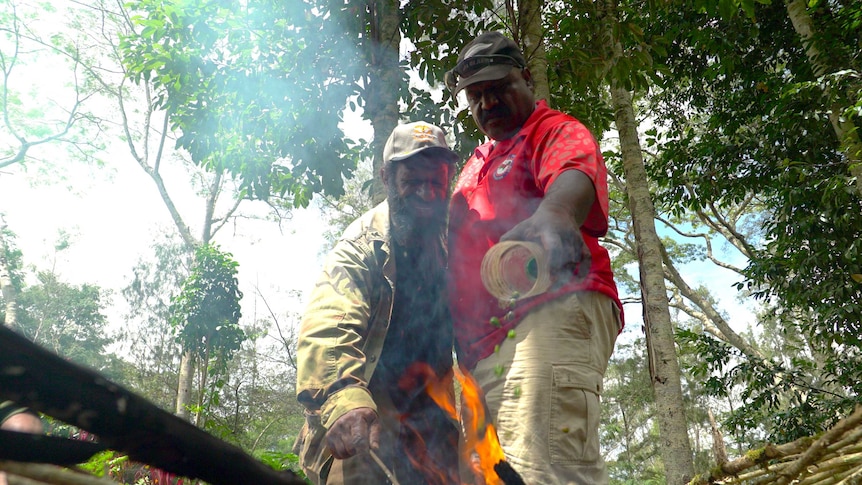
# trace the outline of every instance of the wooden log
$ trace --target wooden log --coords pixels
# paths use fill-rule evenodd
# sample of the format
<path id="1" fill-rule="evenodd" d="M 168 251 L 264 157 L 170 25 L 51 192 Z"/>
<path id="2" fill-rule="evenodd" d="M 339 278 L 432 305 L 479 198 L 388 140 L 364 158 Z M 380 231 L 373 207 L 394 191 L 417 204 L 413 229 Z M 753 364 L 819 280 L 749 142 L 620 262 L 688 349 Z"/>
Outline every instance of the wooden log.
<path id="1" fill-rule="evenodd" d="M 109 448 L 128 454 L 131 459 L 152 465 L 177 475 L 201 479 L 213 485 L 238 485 L 251 483 L 265 485 L 305 485 L 305 481 L 289 471 L 277 472 L 233 445 L 218 439 L 189 423 L 159 408 L 150 402 L 93 371 L 67 361 L 31 342 L 7 328 L 0 328 L 0 399 L 8 399 L 93 433 Z"/>

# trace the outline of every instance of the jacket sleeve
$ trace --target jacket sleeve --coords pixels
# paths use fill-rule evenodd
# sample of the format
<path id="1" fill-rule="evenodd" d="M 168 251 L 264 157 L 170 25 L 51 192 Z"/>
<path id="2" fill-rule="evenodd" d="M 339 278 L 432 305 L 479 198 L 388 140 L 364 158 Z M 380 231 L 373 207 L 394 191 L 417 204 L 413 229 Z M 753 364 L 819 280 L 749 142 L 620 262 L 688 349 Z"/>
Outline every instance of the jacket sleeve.
<path id="1" fill-rule="evenodd" d="M 382 284 L 382 274 L 377 267 L 372 249 L 357 241 L 341 240 L 327 258 L 321 277 L 311 292 L 309 304 L 303 317 L 297 347 L 297 398 L 312 413 L 319 412 L 321 424 L 327 429 L 341 416 L 349 410 L 361 407 L 377 409 L 369 391 L 365 376 L 366 357 L 365 353 L 370 327 L 375 284 Z"/>

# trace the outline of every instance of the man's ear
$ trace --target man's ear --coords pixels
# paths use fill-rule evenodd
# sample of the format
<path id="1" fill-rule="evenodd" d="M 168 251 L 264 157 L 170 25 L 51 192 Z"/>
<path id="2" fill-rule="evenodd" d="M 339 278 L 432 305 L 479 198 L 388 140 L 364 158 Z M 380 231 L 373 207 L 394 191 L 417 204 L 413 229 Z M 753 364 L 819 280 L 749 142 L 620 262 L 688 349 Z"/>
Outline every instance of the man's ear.
<path id="1" fill-rule="evenodd" d="M 529 69 L 530 68 L 524 67 L 521 71 L 521 75 L 525 81 L 527 85 L 531 90 L 534 88 L 534 84 L 532 79 L 532 75 Z"/>
<path id="2" fill-rule="evenodd" d="M 388 179 L 387 172 L 385 166 L 380 168 L 379 174 L 381 178 L 383 185 L 388 188 Z"/>

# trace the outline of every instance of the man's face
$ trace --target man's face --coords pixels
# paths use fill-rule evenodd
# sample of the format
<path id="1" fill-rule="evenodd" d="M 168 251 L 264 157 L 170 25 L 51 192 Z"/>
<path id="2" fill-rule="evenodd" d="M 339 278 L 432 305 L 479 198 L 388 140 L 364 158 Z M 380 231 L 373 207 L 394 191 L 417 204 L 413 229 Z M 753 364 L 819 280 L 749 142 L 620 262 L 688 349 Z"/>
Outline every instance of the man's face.
<path id="1" fill-rule="evenodd" d="M 494 140 L 503 140 L 508 139 L 515 135 L 533 111 L 535 106 L 534 96 L 532 92 L 532 80 L 528 69 L 513 68 L 506 77 L 498 80 L 480 82 L 464 88 L 469 106 L 474 119 L 481 131 Z"/>
<path id="2" fill-rule="evenodd" d="M 406 161 L 396 162 L 393 166 L 395 171 L 394 175 L 390 180 L 393 185 L 390 189 L 403 203 L 408 214 L 417 219 L 438 219 L 445 216 L 448 202 L 449 164 L 442 160 L 436 160 L 427 155 L 420 153 Z"/>

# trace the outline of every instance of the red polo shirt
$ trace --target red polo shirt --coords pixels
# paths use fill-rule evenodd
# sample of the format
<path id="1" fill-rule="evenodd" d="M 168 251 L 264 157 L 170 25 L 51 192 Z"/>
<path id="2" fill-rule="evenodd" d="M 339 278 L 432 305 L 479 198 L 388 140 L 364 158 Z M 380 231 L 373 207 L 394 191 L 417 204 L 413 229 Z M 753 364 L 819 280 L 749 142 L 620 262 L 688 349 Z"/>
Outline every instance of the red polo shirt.
<path id="1" fill-rule="evenodd" d="M 465 166 L 456 185 L 450 206 L 449 239 L 449 295 L 460 362 L 471 368 L 480 360 L 490 355 L 525 314 L 538 305 L 574 291 L 598 291 L 611 297 L 622 310 L 612 272 L 608 252 L 597 242 L 608 230 L 608 194 L 606 166 L 597 143 L 585 126 L 571 116 L 549 108 L 544 101 L 539 101 L 535 110 L 518 133 L 508 140 L 486 143 L 478 147 Z M 497 243 L 502 235 L 535 212 L 545 193 L 560 173 L 572 169 L 581 171 L 589 177 L 596 191 L 595 202 L 581 228 L 583 238 L 591 253 L 592 262 L 588 276 L 580 281 L 573 278 L 559 290 L 520 300 L 512 309 L 489 294 L 482 283 L 480 272 L 482 259 L 490 247 Z M 490 324 L 492 316 L 499 319 L 500 327 Z"/>

